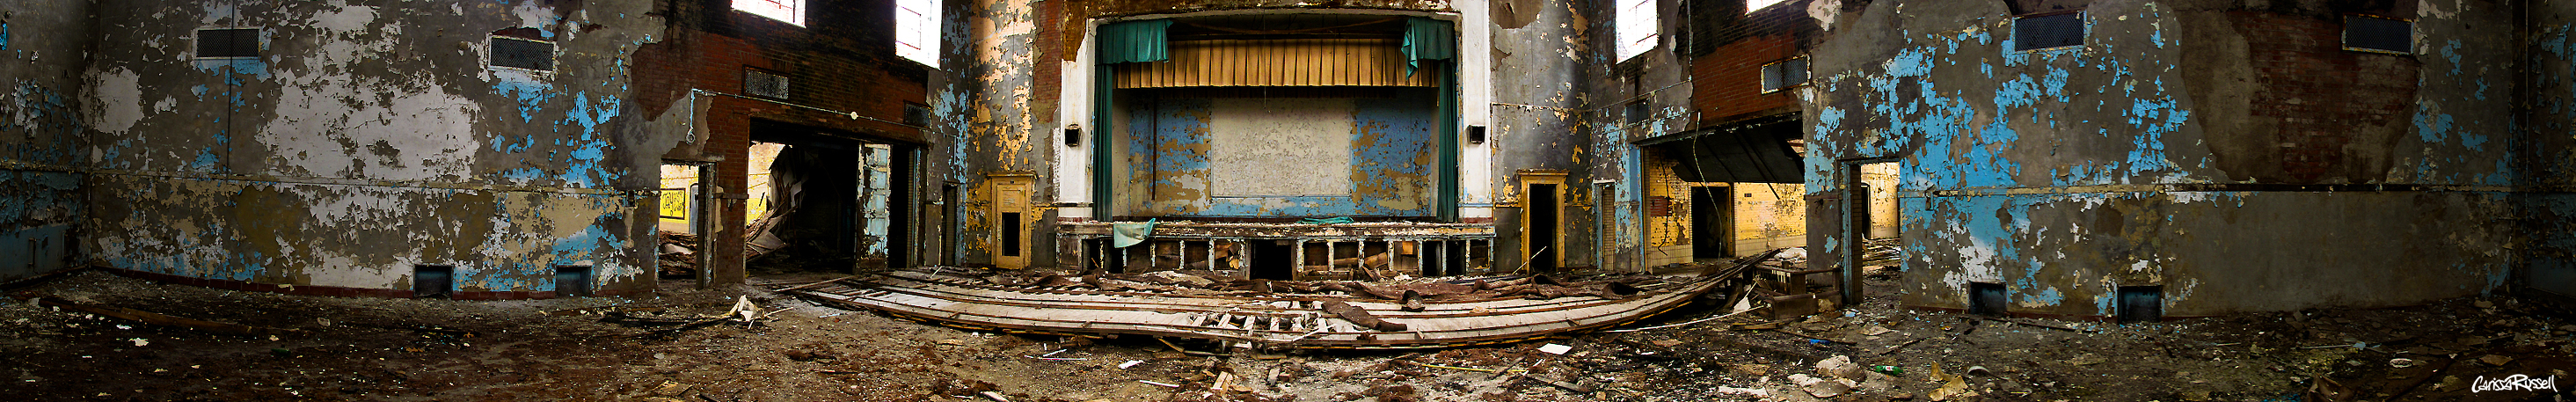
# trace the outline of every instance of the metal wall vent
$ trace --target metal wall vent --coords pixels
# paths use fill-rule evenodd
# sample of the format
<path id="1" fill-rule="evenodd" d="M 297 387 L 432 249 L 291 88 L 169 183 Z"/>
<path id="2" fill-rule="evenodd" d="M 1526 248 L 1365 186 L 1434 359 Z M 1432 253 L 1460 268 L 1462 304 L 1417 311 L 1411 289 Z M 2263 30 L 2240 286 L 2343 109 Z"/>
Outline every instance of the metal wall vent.
<path id="1" fill-rule="evenodd" d="M 2055 14 L 2028 16 L 2016 18 L 2014 26 L 2014 50 L 2021 51 L 2077 46 L 2082 46 L 2086 28 L 2083 22 L 2081 11 Z"/>
<path id="2" fill-rule="evenodd" d="M 551 42 L 509 37 L 494 36 L 490 39 L 491 53 L 491 66 L 518 68 L 541 71 L 553 71 L 555 45 Z"/>
<path id="3" fill-rule="evenodd" d="M 750 95 L 779 99 L 788 99 L 790 94 L 790 82 L 787 77 L 757 70 L 745 70 L 743 85 L 743 92 Z"/>
<path id="4" fill-rule="evenodd" d="M 2362 15 L 2348 15 L 2345 19 L 2345 29 L 2343 37 L 2345 50 L 2353 50 L 2411 54 L 2413 49 L 2411 21 Z"/>
<path id="5" fill-rule="evenodd" d="M 197 31 L 196 58 L 258 57 L 260 44 L 259 37 L 260 29 L 205 29 Z"/>

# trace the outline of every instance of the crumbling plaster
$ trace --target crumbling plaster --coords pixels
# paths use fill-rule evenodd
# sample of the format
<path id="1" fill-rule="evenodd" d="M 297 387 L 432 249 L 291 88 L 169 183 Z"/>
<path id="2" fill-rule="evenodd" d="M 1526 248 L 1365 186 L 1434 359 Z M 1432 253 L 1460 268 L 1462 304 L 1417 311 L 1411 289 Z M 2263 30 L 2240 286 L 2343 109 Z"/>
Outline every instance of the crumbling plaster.
<path id="1" fill-rule="evenodd" d="M 72 226 L 86 211 L 81 201 L 83 175 L 78 166 L 88 122 L 78 111 L 84 103 L 80 67 L 90 49 L 93 28 L 87 15 L 94 10 L 89 3 L 34 0 L 0 0 L 0 57 L 11 61 L 0 64 L 0 284 L 63 269 L 71 264 Z"/>
<path id="2" fill-rule="evenodd" d="M 1038 59 L 1035 38 L 1042 17 L 1033 3 L 1007 0 L 976 0 L 963 9 L 952 8 L 948 14 L 954 29 L 943 30 L 950 53 L 945 58 L 960 61 L 947 65 L 955 78 L 936 91 L 934 109 L 946 124 L 936 129 L 955 139 L 944 156 L 959 187 L 958 230 L 959 263 L 990 261 L 1000 252 L 990 240 L 997 217 L 991 186 L 984 185 L 989 174 L 1043 171 L 1057 157 L 1048 143 L 1061 141 L 1049 116 L 1055 111 L 1032 110 Z M 1025 247 L 1030 250 L 1055 250 L 1053 234 L 1054 200 L 1031 199 L 1028 205 L 1044 208 L 1022 216 L 1033 225 L 1021 225 L 1029 240 Z M 1032 253 L 1031 265 L 1052 265 L 1055 253 Z M 1033 185 L 1042 189 L 1058 185 L 1060 178 L 1040 174 Z M 1031 191 L 1030 196 L 1042 197 L 1052 191 Z"/>
<path id="3" fill-rule="evenodd" d="M 2576 133 L 2576 100 L 2576 38 L 2576 3 L 2540 1 L 2522 2 L 2525 19 L 2522 24 L 2523 45 L 2521 65 L 2524 82 L 2518 91 L 2505 91 L 2521 98 L 2515 105 L 2524 115 L 2516 141 L 2516 159 L 2518 202 L 2523 211 L 2524 233 L 2529 234 L 2529 256 L 2521 282 L 2529 288 L 2569 298 L 2576 298 Z"/>
<path id="4" fill-rule="evenodd" d="M 600 290 L 650 289 L 651 254 L 628 247 L 651 232 L 652 217 L 630 217 L 649 198 L 654 166 L 665 149 L 642 147 L 626 124 L 629 55 L 664 27 L 646 2 L 573 3 L 529 0 L 437 2 L 260 1 L 175 7 L 149 2 L 101 1 L 97 17 L 102 45 L 85 72 L 91 89 L 83 115 L 98 122 L 86 161 L 95 169 L 87 195 L 99 211 L 84 222 L 84 249 L 110 267 L 183 276 L 280 284 L 409 290 L 413 264 L 453 265 L 460 291 L 549 291 L 557 265 L 591 265 Z M 492 32 L 529 27 L 557 47 L 553 72 L 488 66 Z M 258 58 L 202 59 L 193 57 L 195 29 L 261 28 Z"/>
<path id="5" fill-rule="evenodd" d="M 1526 214 L 1519 173 L 1527 170 L 1566 172 L 1570 177 L 1563 190 L 1560 234 L 1564 240 L 1561 251 L 1568 265 L 1595 265 L 1592 230 L 1597 215 L 1592 212 L 1589 183 L 1597 142 L 1582 135 L 1592 112 L 1592 80 L 1607 70 L 1592 60 L 1607 57 L 1608 43 L 1607 24 L 1598 12 L 1575 2 L 1491 1 L 1487 8 L 1494 26 L 1488 28 L 1491 49 L 1461 49 L 1461 53 L 1482 51 L 1490 53 L 1491 77 L 1513 77 L 1488 83 L 1491 99 L 1488 109 L 1488 142 L 1482 145 L 1489 180 L 1462 184 L 1485 187 L 1483 194 L 1492 194 L 1489 205 L 1466 199 L 1465 208 L 1492 206 L 1496 228 L 1518 228 Z M 1499 255 L 1516 255 L 1536 248 L 1515 229 L 1499 230 L 1495 252 Z M 1497 268 L 1513 268 L 1519 261 L 1496 261 Z M 1596 51 L 1604 56 L 1586 56 Z"/>
<path id="6" fill-rule="evenodd" d="M 2427 1 L 2419 7 L 2417 55 L 2349 55 L 2353 64 L 2299 67 L 2332 69 L 2375 68 L 2420 72 L 2414 77 L 2360 76 L 2362 83 L 2415 89 L 2388 121 L 2334 121 L 2352 126 L 2349 142 L 2316 145 L 2330 163 L 2316 174 L 2292 175 L 2279 155 L 2308 145 L 2277 128 L 2284 121 L 2247 112 L 2268 103 L 2372 101 L 2389 93 L 2358 94 L 2358 99 L 2284 99 L 2263 89 L 2262 59 L 2245 56 L 2248 49 L 2278 48 L 2277 38 L 2246 34 L 2235 21 L 2276 11 L 2239 9 L 2236 2 L 2100 0 L 2083 6 L 2088 35 L 2081 47 L 2013 52 L 2010 10 L 2001 2 L 1878 1 L 1845 11 L 1812 54 L 1817 96 L 1805 106 L 1810 117 L 1809 194 L 1839 193 L 1838 161 L 1898 157 L 1907 274 L 1901 301 L 1912 306 L 1964 309 L 1967 282 L 2003 283 L 2014 313 L 2083 316 L 2110 315 L 2115 286 L 2163 285 L 2166 314 L 2186 316 L 2333 306 L 2389 306 L 2498 290 L 2512 269 L 2515 232 L 2499 222 L 2511 220 L 2509 110 L 2505 16 L 2490 2 Z M 1829 255 L 1849 246 L 1821 234 L 1812 254 Z M 2403 185 L 2390 191 L 2299 185 Z"/>

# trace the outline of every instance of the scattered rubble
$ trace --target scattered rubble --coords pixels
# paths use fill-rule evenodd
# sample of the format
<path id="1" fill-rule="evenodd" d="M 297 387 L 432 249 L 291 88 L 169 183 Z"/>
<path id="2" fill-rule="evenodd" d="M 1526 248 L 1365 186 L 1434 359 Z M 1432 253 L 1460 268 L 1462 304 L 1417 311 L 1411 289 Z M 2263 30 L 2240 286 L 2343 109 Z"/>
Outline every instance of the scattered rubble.
<path id="1" fill-rule="evenodd" d="M 2503 297 L 2467 299 L 2407 308 L 2273 313 L 2137 324 L 2022 318 L 2000 321 L 1947 312 L 1905 310 L 1884 296 L 1844 309 L 1778 320 L 1722 290 L 1649 319 L 1538 340 L 1426 349 L 1359 351 L 1320 349 L 1249 350 L 1191 338 L 1024 333 L 927 325 L 798 299 L 768 290 L 827 281 L 823 276 L 763 280 L 769 285 L 697 291 L 675 284 L 657 298 L 593 298 L 491 302 L 306 297 L 155 284 L 85 272 L 30 287 L 0 305 L 0 353 L 26 357 L 0 374 L 28 399 L 261 400 L 849 400 L 872 401 L 973 400 L 1040 402 L 1139 401 L 1817 401 L 1937 401 L 2548 400 L 2552 392 L 2478 390 L 2510 376 L 2576 378 L 2576 350 L 2560 307 Z M 42 304 L 47 299 L 147 310 L 170 316 L 307 332 L 268 338 L 143 323 Z M 1361 288 L 1337 301 L 1359 305 L 1402 306 Z M 1172 286 L 1161 293 L 1234 291 L 1107 277 L 1137 285 Z M 719 321 L 659 338 L 649 334 L 708 319 Z M 1892 280 L 1870 279 L 1871 295 L 1888 295 Z M 1559 296 L 1552 301 L 1599 300 L 1600 296 Z"/>

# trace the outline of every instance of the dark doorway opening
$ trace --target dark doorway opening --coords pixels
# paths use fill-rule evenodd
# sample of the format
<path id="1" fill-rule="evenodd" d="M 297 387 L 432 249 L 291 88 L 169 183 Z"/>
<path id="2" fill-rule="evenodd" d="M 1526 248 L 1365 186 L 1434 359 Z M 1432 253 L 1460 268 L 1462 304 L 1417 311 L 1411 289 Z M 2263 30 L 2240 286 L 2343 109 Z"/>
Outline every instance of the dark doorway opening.
<path id="1" fill-rule="evenodd" d="M 1293 280 L 1294 263 L 1294 247 L 1290 241 L 1254 241 L 1244 243 L 1251 247 L 1249 255 L 1250 275 L 1252 279 L 1280 280 Z"/>
<path id="2" fill-rule="evenodd" d="M 1530 271 L 1537 272 L 1553 271 L 1560 268 L 1557 256 L 1560 252 L 1558 239 L 1561 225 L 1561 207 L 1556 184 L 1533 184 L 1528 186 L 1527 203 L 1524 211 L 1527 215 L 1529 231 L 1525 235 L 1526 247 L 1533 247 L 1527 267 Z"/>
<path id="3" fill-rule="evenodd" d="M 2002 316 L 2006 314 L 2007 295 L 2004 286 L 1998 283 L 1971 282 L 1968 287 L 1969 309 L 1970 314 L 1993 316 Z"/>
<path id="4" fill-rule="evenodd" d="M 2125 323 L 2158 322 L 2161 317 L 2161 286 L 2122 286 L 2117 288 L 2118 295 L 2116 309 L 2118 322 Z"/>
<path id="5" fill-rule="evenodd" d="M 1691 233 L 1694 256 L 1705 258 L 1729 255 L 1729 245 L 1732 241 L 1732 217 L 1728 213 L 1733 210 L 1732 187 L 1720 187 L 1703 186 L 1691 188 Z"/>
<path id="6" fill-rule="evenodd" d="M 416 265 L 414 273 L 414 298 L 451 298 L 453 289 L 453 267 L 441 265 Z"/>
<path id="7" fill-rule="evenodd" d="M 591 287 L 592 267 L 588 266 L 558 266 L 555 276 L 554 296 L 559 297 L 576 297 L 589 296 Z"/>
<path id="8" fill-rule="evenodd" d="M 854 133 L 757 119 L 751 124 L 753 141 L 781 145 L 774 156 L 752 155 L 752 175 L 747 190 L 757 202 L 766 202 L 760 212 L 744 217 L 752 245 L 749 268 L 764 272 L 851 272 L 911 263 L 909 256 L 914 250 L 909 234 L 912 199 L 907 191 L 913 186 L 914 146 L 867 139 Z M 759 163 L 767 159 L 766 170 Z"/>

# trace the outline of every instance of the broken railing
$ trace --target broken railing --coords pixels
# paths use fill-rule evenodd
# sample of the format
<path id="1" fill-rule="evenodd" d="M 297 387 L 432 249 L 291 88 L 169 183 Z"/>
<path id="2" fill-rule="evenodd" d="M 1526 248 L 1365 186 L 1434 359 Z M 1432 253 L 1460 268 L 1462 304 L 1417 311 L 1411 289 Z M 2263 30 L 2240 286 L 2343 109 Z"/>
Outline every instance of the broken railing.
<path id="1" fill-rule="evenodd" d="M 1284 224 L 1256 223 L 1160 222 L 1142 244 L 1116 248 L 1107 222 L 1066 223 L 1059 234 L 1071 266 L 1100 272 L 1133 273 L 1167 270 L 1207 270 L 1240 279 L 1259 278 L 1302 280 L 1371 280 L 1410 276 L 1454 276 L 1488 272 L 1492 266 L 1493 226 L 1484 224 L 1416 223 Z"/>

